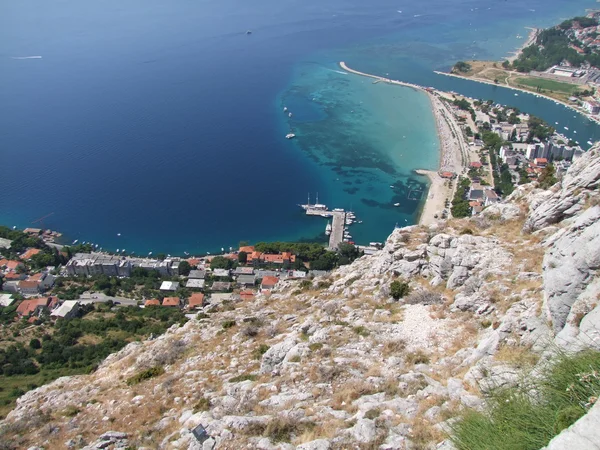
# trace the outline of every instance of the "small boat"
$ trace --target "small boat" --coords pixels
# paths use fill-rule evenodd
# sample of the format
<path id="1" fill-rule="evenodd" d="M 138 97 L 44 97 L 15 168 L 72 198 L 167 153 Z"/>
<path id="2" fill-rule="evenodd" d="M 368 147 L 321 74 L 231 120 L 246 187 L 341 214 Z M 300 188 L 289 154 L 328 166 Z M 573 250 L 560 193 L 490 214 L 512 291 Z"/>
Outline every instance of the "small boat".
<path id="1" fill-rule="evenodd" d="M 288 115 L 290 118 L 294 115 L 290 112 Z"/>
<path id="2" fill-rule="evenodd" d="M 570 129 L 568 127 L 564 127 L 564 129 L 568 131 Z"/>
<path id="3" fill-rule="evenodd" d="M 73 241 L 72 244 L 73 245 L 74 245 L 79 241 L 77 239 Z"/>
<path id="4" fill-rule="evenodd" d="M 395 208 L 396 207 L 400 206 L 400 203 L 394 203 Z"/>
<path id="5" fill-rule="evenodd" d="M 556 125 L 560 124 L 558 123 L 560 122 L 555 122 Z"/>
<path id="6" fill-rule="evenodd" d="M 151 252 L 148 253 L 149 256 L 153 254 L 152 250 Z"/>
<path id="7" fill-rule="evenodd" d="M 326 226 L 326 227 L 325 231 L 326 235 L 330 235 L 332 231 L 332 225 L 328 222 Z"/>
<path id="8" fill-rule="evenodd" d="M 117 249 L 116 252 L 118 253 L 120 250 L 121 249 Z"/>
<path id="9" fill-rule="evenodd" d="M 288 110 L 288 108 L 286 107 L 284 107 L 283 112 L 287 112 Z"/>
<path id="10" fill-rule="evenodd" d="M 296 137 L 296 135 L 292 133 L 287 134 L 286 137 L 285 135 L 286 139 L 291 139 L 295 137 Z"/>
<path id="11" fill-rule="evenodd" d="M 184 254 L 187 256 L 191 255 L 188 253 L 189 252 L 184 251 Z"/>
<path id="12" fill-rule="evenodd" d="M 575 130 L 574 129 L 573 133 L 577 134 L 577 131 Z"/>
<path id="13" fill-rule="evenodd" d="M 517 93 L 515 93 L 514 96 L 519 96 L 519 94 Z"/>
<path id="14" fill-rule="evenodd" d="M 121 253 L 124 253 L 125 251 L 125 249 L 123 249 L 122 248 Z"/>
<path id="15" fill-rule="evenodd" d="M 120 238 L 121 234 L 122 233 L 117 233 L 117 237 L 118 235 Z"/>
<path id="16" fill-rule="evenodd" d="M 246 33 L 246 35 L 248 35 L 252 34 L 252 31 L 251 30 L 247 30 Z"/>
<path id="17" fill-rule="evenodd" d="M 340 208 L 334 208 L 333 211 L 336 212 L 344 212 L 344 210 Z"/>
<path id="18" fill-rule="evenodd" d="M 394 185 L 390 185 L 390 188 L 394 189 L 396 187 Z"/>
<path id="19" fill-rule="evenodd" d="M 590 145 L 593 145 L 593 142 L 592 141 L 588 141 L 586 142 Z"/>
<path id="20" fill-rule="evenodd" d="M 364 222 L 361 220 L 360 220 L 356 223 L 361 224 Z"/>

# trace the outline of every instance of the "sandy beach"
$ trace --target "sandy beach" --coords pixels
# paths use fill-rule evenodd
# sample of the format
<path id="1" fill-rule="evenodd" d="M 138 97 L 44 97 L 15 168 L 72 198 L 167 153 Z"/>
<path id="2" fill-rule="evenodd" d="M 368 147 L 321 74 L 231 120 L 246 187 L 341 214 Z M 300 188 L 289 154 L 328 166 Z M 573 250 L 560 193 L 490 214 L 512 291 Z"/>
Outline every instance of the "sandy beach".
<path id="1" fill-rule="evenodd" d="M 520 56 L 523 50 L 534 43 L 538 36 L 541 30 L 540 29 L 527 27 L 530 31 L 527 39 L 522 46 L 514 52 L 510 52 L 511 56 L 506 58 L 505 59 L 512 63 Z"/>
<path id="2" fill-rule="evenodd" d="M 347 66 L 344 62 L 339 62 L 340 67 L 350 73 L 371 78 L 383 82 L 412 88 L 426 93 L 430 99 L 438 133 L 440 148 L 440 163 L 438 172 L 426 170 L 416 170 L 417 174 L 427 176 L 431 182 L 427 197 L 419 220 L 419 224 L 427 225 L 436 222 L 436 215 L 440 216 L 445 207 L 446 199 L 452 200 L 455 183 L 440 177 L 439 172 L 452 172 L 460 175 L 467 171 L 470 162 L 469 147 L 464 139 L 462 131 L 451 112 L 441 99 L 444 93 L 410 83 L 403 82 L 357 71 Z"/>

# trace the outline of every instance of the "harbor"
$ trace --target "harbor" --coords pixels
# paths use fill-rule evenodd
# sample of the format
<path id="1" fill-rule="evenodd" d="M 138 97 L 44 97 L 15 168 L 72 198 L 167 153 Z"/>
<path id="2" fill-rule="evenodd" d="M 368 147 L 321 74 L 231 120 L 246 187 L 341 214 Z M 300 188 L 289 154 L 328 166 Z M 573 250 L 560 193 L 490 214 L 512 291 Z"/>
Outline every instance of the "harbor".
<path id="1" fill-rule="evenodd" d="M 329 242 L 328 249 L 333 251 L 337 250 L 339 245 L 343 242 L 353 243 L 352 238 L 348 231 L 347 227 L 354 223 L 356 218 L 354 213 L 337 208 L 330 211 L 326 205 L 318 203 L 318 194 L 315 204 L 310 204 L 310 195 L 307 204 L 299 205 L 306 211 L 306 215 L 313 216 L 318 216 L 331 219 L 331 223 L 327 222 L 326 233 L 329 234 Z"/>

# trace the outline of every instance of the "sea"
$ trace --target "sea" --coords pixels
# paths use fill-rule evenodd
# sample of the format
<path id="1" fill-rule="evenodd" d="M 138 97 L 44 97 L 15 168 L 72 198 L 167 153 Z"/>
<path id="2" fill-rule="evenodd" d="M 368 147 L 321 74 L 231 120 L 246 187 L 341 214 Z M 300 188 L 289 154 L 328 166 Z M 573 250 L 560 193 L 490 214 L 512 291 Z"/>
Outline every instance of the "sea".
<path id="1" fill-rule="evenodd" d="M 1 3 L 0 25 L 0 223 L 8 226 L 48 228 L 63 232 L 65 241 L 91 242 L 106 250 L 140 254 L 164 252 L 172 255 L 217 253 L 244 241 L 325 241 L 326 219 L 305 216 L 298 204 L 317 202 L 354 211 L 360 221 L 349 229 L 356 243 L 383 241 L 395 227 L 416 224 L 427 192 L 427 179 L 413 173 L 417 168 L 435 170 L 439 163 L 439 143 L 428 97 L 409 88 L 379 84 L 340 69 L 340 60 L 357 70 L 519 107 L 524 112 L 538 115 L 580 143 L 600 139 L 600 128 L 585 118 L 554 102 L 495 86 L 436 75 L 433 70 L 447 71 L 458 59 L 500 59 L 523 44 L 531 27 L 547 27 L 596 7 L 595 0 L 318 0 L 218 0 L 106 0 L 101 2 L 23 0 Z"/>

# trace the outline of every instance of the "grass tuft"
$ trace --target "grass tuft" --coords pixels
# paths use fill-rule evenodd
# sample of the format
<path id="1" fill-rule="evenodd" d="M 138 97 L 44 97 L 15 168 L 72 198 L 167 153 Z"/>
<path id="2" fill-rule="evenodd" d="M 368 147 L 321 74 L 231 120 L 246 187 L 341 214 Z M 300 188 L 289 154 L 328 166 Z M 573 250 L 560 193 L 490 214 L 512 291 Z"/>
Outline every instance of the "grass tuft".
<path id="1" fill-rule="evenodd" d="M 573 355 L 560 354 L 555 364 L 542 368 L 539 379 L 532 386 L 525 383 L 513 388 L 493 391 L 487 400 L 487 410 L 483 412 L 468 410 L 453 427 L 451 439 L 458 450 L 482 450 L 486 449 L 505 450 L 519 449 L 526 450 L 536 450 L 547 445 L 550 440 L 581 417 L 593 406 L 600 394 L 600 352 L 590 350 Z"/>

